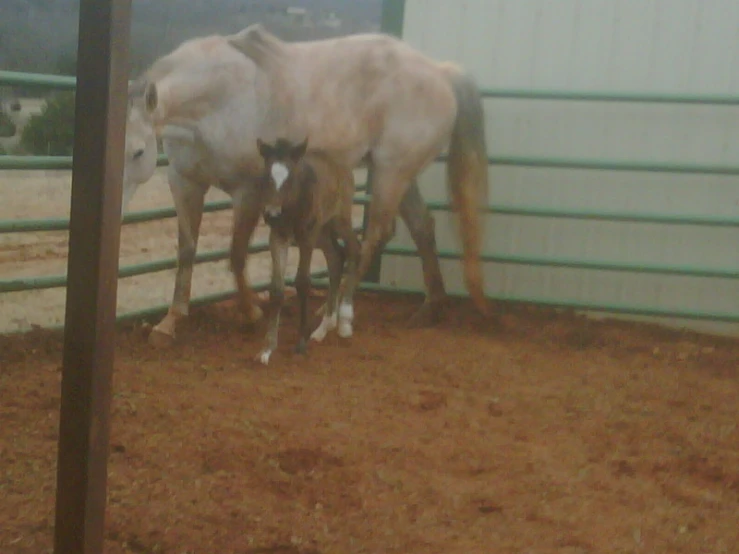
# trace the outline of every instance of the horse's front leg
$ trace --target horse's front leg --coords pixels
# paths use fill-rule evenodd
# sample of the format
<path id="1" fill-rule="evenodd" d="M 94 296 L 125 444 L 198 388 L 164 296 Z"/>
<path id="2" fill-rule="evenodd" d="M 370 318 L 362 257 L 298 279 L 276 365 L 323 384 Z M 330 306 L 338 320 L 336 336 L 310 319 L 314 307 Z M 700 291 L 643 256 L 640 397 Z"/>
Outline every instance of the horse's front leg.
<path id="1" fill-rule="evenodd" d="M 311 285 L 310 270 L 312 255 L 320 230 L 315 231 L 311 230 L 307 235 L 301 238 L 298 245 L 299 249 L 299 258 L 298 267 L 296 272 L 295 287 L 298 298 L 300 315 L 299 332 L 299 339 L 296 348 L 297 353 L 304 354 L 307 349 L 307 342 L 310 337 L 310 328 L 308 318 L 308 310 L 307 303 Z"/>
<path id="2" fill-rule="evenodd" d="M 345 338 L 351 337 L 353 333 L 354 307 L 353 303 L 354 295 L 358 282 L 357 276 L 359 255 L 361 246 L 352 226 L 351 211 L 337 221 L 336 226 L 337 232 L 344 242 L 345 246 L 346 274 L 338 312 L 338 333 L 340 337 Z"/>
<path id="3" fill-rule="evenodd" d="M 269 242 L 272 262 L 272 274 L 270 291 L 269 312 L 266 338 L 264 347 L 257 357 L 262 364 L 267 365 L 272 354 L 277 349 L 280 314 L 284 302 L 285 274 L 287 264 L 288 240 L 275 231 L 271 229 Z"/>
<path id="4" fill-rule="evenodd" d="M 177 213 L 178 229 L 178 263 L 175 281 L 173 297 L 167 314 L 152 330 L 149 336 L 149 343 L 159 347 L 171 344 L 175 338 L 177 321 L 188 315 L 191 294 L 192 276 L 203 211 L 204 198 L 207 188 L 185 178 L 172 169 L 169 173 L 169 185 Z"/>
<path id="5" fill-rule="evenodd" d="M 231 270 L 234 276 L 238 297 L 239 307 L 245 315 L 248 324 L 260 320 L 263 314 L 256 295 L 249 285 L 248 277 L 245 272 L 248 250 L 251 239 L 260 217 L 261 205 L 261 198 L 255 185 L 249 183 L 238 189 L 233 197 L 233 231 L 230 258 Z"/>
<path id="6" fill-rule="evenodd" d="M 330 283 L 328 290 L 327 301 L 319 306 L 315 311 L 315 315 L 323 318 L 320 326 L 329 325 L 324 329 L 327 331 L 333 330 L 337 326 L 336 305 L 329 307 L 329 302 L 331 298 L 331 291 L 334 290 L 338 293 L 339 288 L 342 281 L 346 256 L 345 248 L 339 243 L 334 233 L 322 233 L 316 246 L 323 251 L 326 259 L 330 282 L 332 278 L 332 265 L 338 268 L 338 277 L 334 288 Z M 313 340 L 320 341 L 325 337 L 325 333 L 321 334 L 317 328 L 317 336 L 312 336 Z M 332 320 L 327 319 L 327 315 L 332 315 Z M 338 302 L 338 295 L 335 301 Z"/>

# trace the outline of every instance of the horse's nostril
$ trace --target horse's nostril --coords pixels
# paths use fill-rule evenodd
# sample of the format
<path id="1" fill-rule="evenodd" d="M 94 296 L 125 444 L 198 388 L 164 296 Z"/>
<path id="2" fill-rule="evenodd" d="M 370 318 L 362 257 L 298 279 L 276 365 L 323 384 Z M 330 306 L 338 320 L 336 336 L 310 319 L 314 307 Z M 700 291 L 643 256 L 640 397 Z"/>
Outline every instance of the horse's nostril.
<path id="1" fill-rule="evenodd" d="M 143 156 L 144 152 L 144 150 L 143 149 L 139 149 L 134 152 L 133 157 L 134 160 L 137 160 Z"/>

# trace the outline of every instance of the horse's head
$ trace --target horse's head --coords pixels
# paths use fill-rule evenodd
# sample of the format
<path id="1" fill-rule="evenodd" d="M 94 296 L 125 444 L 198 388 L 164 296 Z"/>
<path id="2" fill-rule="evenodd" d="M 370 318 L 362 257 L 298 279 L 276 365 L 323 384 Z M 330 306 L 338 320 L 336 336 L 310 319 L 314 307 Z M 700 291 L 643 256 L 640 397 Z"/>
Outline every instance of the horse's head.
<path id="1" fill-rule="evenodd" d="M 128 108 L 126 130 L 122 209 L 124 213 L 138 186 L 149 180 L 152 176 L 156 168 L 158 150 L 154 124 L 152 116 L 157 107 L 158 99 L 156 84 L 139 81 L 132 84 L 129 88 Z"/>
<path id="2" fill-rule="evenodd" d="M 295 168 L 302 159 L 307 149 L 308 139 L 296 144 L 280 138 L 273 144 L 265 143 L 261 139 L 257 139 L 258 150 L 264 161 L 265 173 L 263 181 L 265 189 L 264 219 L 267 224 L 271 225 L 278 221 L 282 214 L 284 208 L 296 200 L 300 193 L 300 183 L 295 183 Z"/>

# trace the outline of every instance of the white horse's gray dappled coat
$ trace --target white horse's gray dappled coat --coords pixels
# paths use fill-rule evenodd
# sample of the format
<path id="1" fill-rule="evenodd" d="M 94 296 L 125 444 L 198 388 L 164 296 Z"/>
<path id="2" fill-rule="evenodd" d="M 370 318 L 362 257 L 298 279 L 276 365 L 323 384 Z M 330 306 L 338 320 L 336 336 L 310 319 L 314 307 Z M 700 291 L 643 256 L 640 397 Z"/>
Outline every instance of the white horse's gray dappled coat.
<path id="1" fill-rule="evenodd" d="M 455 64 L 435 62 L 399 39 L 381 34 L 361 34 L 317 41 L 286 43 L 266 31 L 261 25 L 253 25 L 233 35 L 201 37 L 187 41 L 155 62 L 131 87 L 127 130 L 124 193 L 129 200 L 137 186 L 150 178 L 156 166 L 156 136 L 160 136 L 170 162 L 168 177 L 179 221 L 179 261 L 172 304 L 167 315 L 153 330 L 152 339 L 173 339 L 177 320 L 188 313 L 193 261 L 196 250 L 205 192 L 213 185 L 232 195 L 234 215 L 231 262 L 242 308 L 250 320 L 260 319 L 261 311 L 244 275 L 248 243 L 260 216 L 262 200 L 257 182 L 264 164 L 257 150 L 257 138 L 272 142 L 278 137 L 297 142 L 309 138 L 311 146 L 326 152 L 346 167 L 370 166 L 372 198 L 359 261 L 358 278 L 362 278 L 377 251 L 392 237 L 396 216 L 402 216 L 421 256 L 427 295 L 424 304 L 412 320 L 419 325 L 437 320 L 446 297 L 436 249 L 434 222 L 419 192 L 415 178 L 444 150 L 448 151 L 448 181 L 452 202 L 460 222 L 466 287 L 479 311 L 487 313 L 480 256 L 483 222 L 481 211 L 487 204 L 488 171 L 482 103 L 474 80 Z"/>

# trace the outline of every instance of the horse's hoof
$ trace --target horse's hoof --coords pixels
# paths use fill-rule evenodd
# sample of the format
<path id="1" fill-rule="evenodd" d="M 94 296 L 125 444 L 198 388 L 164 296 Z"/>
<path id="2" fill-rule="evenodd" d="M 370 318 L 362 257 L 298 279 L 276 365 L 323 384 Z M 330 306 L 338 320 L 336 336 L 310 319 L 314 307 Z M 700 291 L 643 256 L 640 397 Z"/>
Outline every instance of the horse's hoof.
<path id="1" fill-rule="evenodd" d="M 148 337 L 148 341 L 150 345 L 156 348 L 166 348 L 171 346 L 174 342 L 175 337 L 172 335 L 159 330 L 155 326 L 151 331 Z"/>
<path id="2" fill-rule="evenodd" d="M 301 339 L 299 343 L 297 344 L 295 348 L 295 352 L 296 354 L 305 355 L 307 351 L 307 346 L 305 340 Z"/>
<path id="3" fill-rule="evenodd" d="M 442 305 L 429 303 L 427 302 L 422 305 L 413 315 L 408 322 L 408 327 L 413 328 L 421 328 L 434 326 L 441 320 L 442 312 Z"/>

